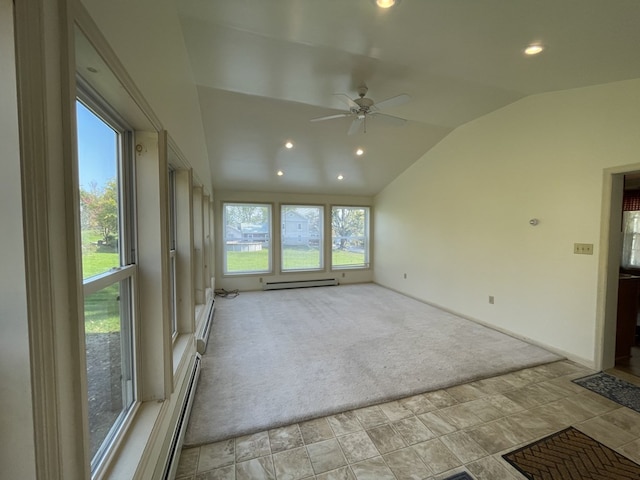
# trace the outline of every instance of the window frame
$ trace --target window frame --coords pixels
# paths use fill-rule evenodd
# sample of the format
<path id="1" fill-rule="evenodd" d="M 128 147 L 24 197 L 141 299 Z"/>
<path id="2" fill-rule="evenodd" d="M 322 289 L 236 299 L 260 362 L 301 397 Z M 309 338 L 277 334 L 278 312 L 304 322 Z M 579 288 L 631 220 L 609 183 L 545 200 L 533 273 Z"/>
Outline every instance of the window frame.
<path id="1" fill-rule="evenodd" d="M 177 169 L 169 165 L 167 182 L 168 184 L 168 210 L 169 220 L 168 224 L 169 232 L 169 295 L 169 319 L 172 342 L 174 343 L 179 333 L 178 322 L 178 308 L 177 304 L 178 298 L 178 293 L 177 258 L 177 244 L 178 240 L 177 227 L 177 192 L 176 181 Z"/>
<path id="2" fill-rule="evenodd" d="M 330 240 L 328 242 L 328 246 L 330 254 L 330 267 L 331 271 L 360 270 L 364 270 L 371 269 L 372 262 L 371 259 L 371 227 L 372 207 L 367 205 L 334 204 L 330 206 L 330 210 L 327 221 L 331 232 Z M 365 211 L 364 224 L 364 262 L 360 264 L 335 265 L 333 251 L 334 241 L 333 214 L 335 209 L 361 209 Z"/>
<path id="3" fill-rule="evenodd" d="M 325 239 L 325 226 L 326 222 L 325 218 L 327 209 L 325 205 L 321 204 L 281 203 L 279 205 L 280 224 L 283 225 L 279 235 L 280 269 L 280 273 L 287 273 L 321 272 L 326 270 Z M 286 224 L 286 208 L 299 209 L 297 208 L 319 209 L 319 221 L 320 237 L 318 242 L 319 256 L 319 267 L 287 268 L 285 266 L 284 244 Z M 295 231 L 295 236 L 300 242 L 303 236 L 299 233 L 302 229 L 302 224 L 298 222 Z"/>
<path id="4" fill-rule="evenodd" d="M 265 202 L 248 202 L 222 201 L 221 206 L 222 213 L 221 217 L 222 223 L 221 235 L 222 259 L 222 274 L 229 277 L 273 274 L 275 237 L 274 239 L 274 211 L 273 204 Z M 252 207 L 266 208 L 267 212 L 268 238 L 268 264 L 265 270 L 228 271 L 227 228 L 227 206 Z"/>
<path id="5" fill-rule="evenodd" d="M 77 80 L 76 100 L 118 134 L 117 157 L 117 177 L 119 208 L 118 240 L 119 244 L 119 265 L 99 274 L 81 279 L 83 300 L 109 286 L 126 284 L 126 290 L 118 296 L 120 302 L 124 296 L 128 305 L 120 304 L 120 313 L 125 312 L 126 318 L 121 320 L 121 332 L 126 339 L 121 338 L 121 348 L 127 348 L 121 361 L 129 363 L 127 368 L 131 384 L 129 388 L 123 388 L 123 397 L 127 395 L 127 406 L 121 410 L 96 452 L 90 459 L 92 477 L 98 474 L 107 462 L 122 438 L 124 432 L 130 423 L 139 403 L 138 372 L 138 354 L 136 346 L 137 313 L 138 307 L 136 291 L 137 281 L 137 250 L 135 193 L 134 136 L 133 129 L 79 76 Z M 84 319 L 85 306 L 82 310 L 82 334 L 85 339 Z M 85 372 L 88 387 L 88 373 L 85 368 Z M 76 188 L 81 187 L 78 181 Z"/>

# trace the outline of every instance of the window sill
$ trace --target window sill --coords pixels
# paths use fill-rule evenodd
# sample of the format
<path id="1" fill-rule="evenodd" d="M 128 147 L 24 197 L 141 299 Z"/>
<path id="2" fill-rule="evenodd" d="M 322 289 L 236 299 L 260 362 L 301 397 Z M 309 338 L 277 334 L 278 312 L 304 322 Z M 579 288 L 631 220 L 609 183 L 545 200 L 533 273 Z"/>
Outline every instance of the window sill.
<path id="1" fill-rule="evenodd" d="M 136 473 L 143 460 L 146 447 L 152 440 L 152 433 L 155 425 L 161 413 L 164 401 L 149 401 L 141 404 L 137 410 L 124 438 L 119 446 L 118 451 L 110 461 L 105 473 L 95 478 L 106 479 L 112 479 L 135 478 Z"/>

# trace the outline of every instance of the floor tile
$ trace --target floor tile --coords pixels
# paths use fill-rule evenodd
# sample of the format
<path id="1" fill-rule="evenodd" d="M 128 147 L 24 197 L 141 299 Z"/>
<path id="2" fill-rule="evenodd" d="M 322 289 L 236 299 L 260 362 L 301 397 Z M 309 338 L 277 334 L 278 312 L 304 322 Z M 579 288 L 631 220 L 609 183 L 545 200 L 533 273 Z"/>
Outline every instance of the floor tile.
<path id="1" fill-rule="evenodd" d="M 354 410 L 354 414 L 364 428 L 367 429 L 380 425 L 387 423 L 389 420 L 380 408 L 379 406 L 373 406 L 360 409 Z"/>
<path id="2" fill-rule="evenodd" d="M 357 480 L 353 473 L 349 467 L 342 467 L 332 471 L 317 475 L 317 480 Z"/>
<path id="3" fill-rule="evenodd" d="M 516 478 L 502 465 L 494 458 L 490 457 L 486 457 L 467 465 L 468 469 L 477 480 L 516 480 Z"/>
<path id="4" fill-rule="evenodd" d="M 201 448 L 198 447 L 194 448 L 183 449 L 180 453 L 180 456 L 178 466 L 176 473 L 176 477 L 191 475 L 195 474 L 197 470 L 199 452 Z"/>
<path id="5" fill-rule="evenodd" d="M 240 462 L 267 455 L 271 453 L 269 441 L 268 432 L 262 432 L 254 434 L 236 438 L 235 449 L 235 456 L 236 462 Z"/>
<path id="6" fill-rule="evenodd" d="M 451 469 L 461 465 L 461 461 L 438 439 L 435 439 L 417 444 L 412 447 L 430 470 L 435 474 L 437 474 Z"/>
<path id="7" fill-rule="evenodd" d="M 553 422 L 549 422 L 532 410 L 522 412 L 509 416 L 508 418 L 530 433 L 532 438 L 546 436 L 558 430 L 557 426 Z"/>
<path id="8" fill-rule="evenodd" d="M 622 429 L 600 417 L 596 417 L 575 425 L 576 428 L 592 438 L 596 439 L 601 443 L 613 449 L 633 441 L 636 437 Z"/>
<path id="9" fill-rule="evenodd" d="M 205 471 L 230 465 L 234 462 L 234 439 L 201 446 L 197 470 L 198 473 Z"/>
<path id="10" fill-rule="evenodd" d="M 220 468 L 201 473 L 196 476 L 194 480 L 235 480 L 235 468 L 234 464 L 229 466 Z"/>
<path id="11" fill-rule="evenodd" d="M 524 410 L 524 407 L 523 407 L 502 394 L 487 396 L 485 399 L 488 402 L 505 416 L 515 413 L 517 413 Z"/>
<path id="12" fill-rule="evenodd" d="M 617 451 L 624 455 L 635 462 L 640 464 L 640 438 L 633 441 L 618 448 Z"/>
<path id="13" fill-rule="evenodd" d="M 314 473 L 306 448 L 301 447 L 290 449 L 273 454 L 274 469 L 278 480 L 298 480 L 312 476 Z"/>
<path id="14" fill-rule="evenodd" d="M 470 384 L 461 385 L 445 389 L 445 391 L 460 403 L 466 402 L 484 397 L 486 393 Z"/>
<path id="15" fill-rule="evenodd" d="M 399 401 L 400 404 L 411 411 L 415 415 L 426 413 L 430 411 L 436 410 L 438 407 L 431 402 L 428 397 L 424 394 L 420 394 L 400 400 Z"/>
<path id="16" fill-rule="evenodd" d="M 391 422 L 395 421 L 412 416 L 413 412 L 409 409 L 397 401 L 392 401 L 380 405 L 381 409 Z"/>
<path id="17" fill-rule="evenodd" d="M 397 480 L 422 480 L 430 477 L 432 471 L 427 468 L 414 449 L 410 448 L 405 448 L 382 456 L 395 476 Z"/>
<path id="18" fill-rule="evenodd" d="M 454 405 L 458 403 L 453 397 L 443 390 L 437 390 L 439 391 L 429 392 L 424 394 L 427 399 L 438 408 L 445 408 Z"/>
<path id="19" fill-rule="evenodd" d="M 488 397 L 483 398 L 471 401 L 465 404 L 468 409 L 481 420 L 485 422 L 496 420 L 505 416 L 505 414 L 491 403 Z"/>
<path id="20" fill-rule="evenodd" d="M 513 385 L 512 385 L 500 376 L 481 380 L 471 383 L 474 387 L 478 389 L 487 394 L 495 394 L 514 389 Z"/>
<path id="21" fill-rule="evenodd" d="M 354 412 L 351 411 L 327 417 L 327 420 L 336 436 L 363 430 L 362 426 L 357 419 Z"/>
<path id="22" fill-rule="evenodd" d="M 491 454 L 498 452 L 522 443 L 533 438 L 529 433 L 524 432 L 520 426 L 508 418 L 504 418 L 476 427 L 468 432 L 471 437 L 486 451 Z"/>
<path id="23" fill-rule="evenodd" d="M 605 414 L 601 416 L 602 419 L 631 434 L 636 437 L 640 437 L 640 415 L 636 412 L 626 407 L 622 407 Z"/>
<path id="24" fill-rule="evenodd" d="M 371 440 L 365 431 L 361 431 L 338 437 L 338 441 L 348 463 L 354 463 L 379 455 L 379 453 Z"/>
<path id="25" fill-rule="evenodd" d="M 501 458 L 501 454 L 573 425 L 588 435 L 640 464 L 640 414 L 579 386 L 570 381 L 593 372 L 568 362 L 556 362 L 448 389 L 431 392 L 238 438 L 183 450 L 178 466 L 177 480 L 251 480 L 256 479 L 355 480 L 372 479 L 443 480 L 452 475 L 467 470 L 478 480 L 523 480 L 522 475 Z"/>
<path id="26" fill-rule="evenodd" d="M 314 472 L 318 474 L 333 470 L 347 465 L 347 463 L 343 453 L 336 439 L 331 439 L 311 444 L 307 446 L 307 449 Z"/>
<path id="27" fill-rule="evenodd" d="M 335 436 L 326 418 L 320 418 L 313 420 L 300 423 L 299 426 L 304 443 L 308 445 L 314 443 L 334 438 Z"/>
<path id="28" fill-rule="evenodd" d="M 376 457 L 353 465 L 351 467 L 355 475 L 358 480 L 395 480 L 394 475 L 381 457 Z"/>
<path id="29" fill-rule="evenodd" d="M 276 479 L 271 456 L 262 457 L 253 459 L 236 464 L 236 480 L 274 480 Z"/>
<path id="30" fill-rule="evenodd" d="M 552 392 L 537 384 L 533 385 L 530 385 L 523 388 L 511 391 L 505 392 L 504 395 L 505 396 L 521 406 L 525 408 L 533 408 L 550 402 L 556 400 L 561 397 L 557 393 Z"/>
<path id="31" fill-rule="evenodd" d="M 384 454 L 406 447 L 407 445 L 400 434 L 390 425 L 386 424 L 366 431 L 380 454 Z"/>
<path id="32" fill-rule="evenodd" d="M 445 419 L 443 416 L 434 414 L 437 412 L 428 412 L 430 413 L 419 415 L 418 417 L 425 425 L 431 431 L 438 436 L 453 432 L 459 429 L 458 427 L 452 424 L 449 419 Z"/>
<path id="33" fill-rule="evenodd" d="M 433 412 L 436 416 L 440 417 L 450 424 L 455 426 L 458 429 L 462 429 L 483 423 L 481 419 L 473 413 L 472 409 L 466 404 L 459 404 Z"/>
<path id="34" fill-rule="evenodd" d="M 435 434 L 420 420 L 415 416 L 397 421 L 392 424 L 394 428 L 402 437 L 408 445 L 419 443 L 434 438 Z"/>
<path id="35" fill-rule="evenodd" d="M 297 424 L 289 426 L 273 429 L 268 432 L 269 439 L 272 453 L 275 453 L 300 447 L 304 444 L 300 430 Z"/>
<path id="36" fill-rule="evenodd" d="M 488 455 L 486 451 L 465 432 L 459 431 L 440 437 L 441 442 L 464 464 L 471 462 Z"/>

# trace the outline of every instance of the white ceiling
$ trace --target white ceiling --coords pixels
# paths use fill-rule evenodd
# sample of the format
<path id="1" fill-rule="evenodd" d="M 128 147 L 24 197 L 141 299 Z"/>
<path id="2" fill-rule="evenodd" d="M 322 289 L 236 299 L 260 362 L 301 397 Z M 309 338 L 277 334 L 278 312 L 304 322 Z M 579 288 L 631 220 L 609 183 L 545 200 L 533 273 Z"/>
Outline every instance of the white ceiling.
<path id="1" fill-rule="evenodd" d="M 176 2 L 199 96 L 214 185 L 217 190 L 233 190 L 374 195 L 456 127 L 528 95 L 640 77 L 640 0 L 404 0 L 389 10 L 380 10 L 373 0 L 180 0 Z M 348 137 L 349 118 L 310 123 L 309 119 L 344 112 L 347 107 L 333 94 L 342 92 L 356 99 L 358 85 L 367 84 L 369 97 L 378 102 L 405 92 L 412 101 L 383 112 L 410 120 L 403 126 L 390 126 L 375 116 L 368 122 L 367 131 Z M 522 54 L 526 45 L 537 42 L 547 46 L 544 52 L 532 58 Z M 357 146 L 366 149 L 362 158 L 353 154 Z M 283 145 L 289 139 L 295 147 L 288 151 Z M 282 177 L 275 175 L 278 169 L 285 171 Z"/>

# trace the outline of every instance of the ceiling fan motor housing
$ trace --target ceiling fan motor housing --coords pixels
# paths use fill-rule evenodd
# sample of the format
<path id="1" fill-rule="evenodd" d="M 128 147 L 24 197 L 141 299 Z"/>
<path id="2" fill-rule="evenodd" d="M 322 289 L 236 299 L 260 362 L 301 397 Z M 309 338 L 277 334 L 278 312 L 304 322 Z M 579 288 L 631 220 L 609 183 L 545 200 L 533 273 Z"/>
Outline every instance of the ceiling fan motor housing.
<path id="1" fill-rule="evenodd" d="M 371 107 L 373 106 L 374 102 L 373 100 L 369 98 L 361 97 L 362 98 L 355 99 L 354 102 L 360 107 L 359 109 L 355 109 L 355 107 L 351 109 L 352 113 L 368 113 Z"/>

